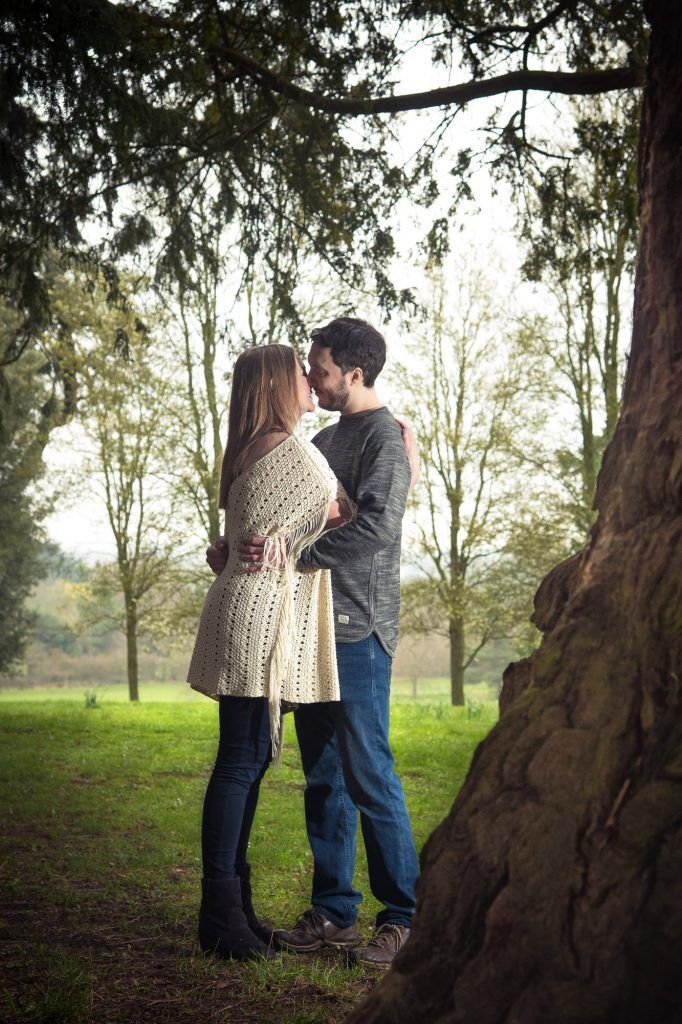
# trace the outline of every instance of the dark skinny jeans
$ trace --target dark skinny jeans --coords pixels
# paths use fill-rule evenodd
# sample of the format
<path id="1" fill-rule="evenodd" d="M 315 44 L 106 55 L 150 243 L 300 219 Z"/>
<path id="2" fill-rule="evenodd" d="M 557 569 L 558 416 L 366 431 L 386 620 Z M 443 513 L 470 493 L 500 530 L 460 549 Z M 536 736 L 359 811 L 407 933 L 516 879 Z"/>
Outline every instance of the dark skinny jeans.
<path id="1" fill-rule="evenodd" d="M 220 696 L 219 701 L 220 736 L 217 757 L 204 799 L 202 831 L 203 878 L 218 879 L 234 879 L 246 868 L 248 842 L 258 800 L 260 784 L 271 759 L 270 727 L 267 700 L 263 698 Z"/>

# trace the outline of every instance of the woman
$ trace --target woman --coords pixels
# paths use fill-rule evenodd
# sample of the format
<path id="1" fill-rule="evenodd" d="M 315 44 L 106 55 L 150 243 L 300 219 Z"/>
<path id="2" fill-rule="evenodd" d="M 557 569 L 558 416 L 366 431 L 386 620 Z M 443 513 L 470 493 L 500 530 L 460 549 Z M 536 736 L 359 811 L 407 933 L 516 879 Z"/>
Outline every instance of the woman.
<path id="1" fill-rule="evenodd" d="M 199 930 L 201 949 L 236 958 L 274 955 L 266 943 L 270 936 L 259 924 L 252 907 L 247 847 L 262 778 L 273 755 L 278 756 L 281 746 L 281 704 L 339 700 L 329 571 L 299 573 L 295 568 L 299 553 L 326 529 L 342 525 L 352 517 L 354 508 L 319 451 L 310 443 L 293 432 L 303 413 L 315 411 L 304 368 L 292 348 L 281 345 L 253 347 L 240 355 L 234 367 L 227 442 L 221 473 L 220 506 L 226 511 L 227 564 L 210 589 L 204 605 L 188 676 L 189 685 L 219 701 L 220 739 L 216 763 L 205 795 L 202 831 L 203 875 Z M 256 574 L 238 560 L 238 540 L 249 533 L 267 537 L 262 570 Z"/>

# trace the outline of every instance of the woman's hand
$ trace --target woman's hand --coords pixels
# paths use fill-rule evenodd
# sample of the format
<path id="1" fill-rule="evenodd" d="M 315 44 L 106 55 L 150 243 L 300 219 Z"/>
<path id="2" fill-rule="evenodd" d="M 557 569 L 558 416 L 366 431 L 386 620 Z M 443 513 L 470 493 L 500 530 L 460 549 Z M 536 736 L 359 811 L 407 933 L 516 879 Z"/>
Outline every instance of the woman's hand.
<path id="1" fill-rule="evenodd" d="M 409 460 L 411 472 L 409 491 L 411 492 L 419 481 L 420 475 L 420 460 L 415 438 L 409 426 L 405 420 L 395 417 L 401 428 L 403 441 Z"/>

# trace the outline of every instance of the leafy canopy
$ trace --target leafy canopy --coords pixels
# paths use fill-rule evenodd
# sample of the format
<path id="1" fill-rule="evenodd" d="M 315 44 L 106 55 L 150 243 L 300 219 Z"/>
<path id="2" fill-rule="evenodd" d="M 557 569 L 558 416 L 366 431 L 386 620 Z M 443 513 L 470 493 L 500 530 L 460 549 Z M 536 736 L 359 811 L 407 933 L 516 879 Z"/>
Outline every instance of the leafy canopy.
<path id="1" fill-rule="evenodd" d="M 248 4 L 183 0 L 171 4 L 146 0 L 113 4 L 102 0 L 7 0 L 0 23 L 3 143 L 0 152 L 0 270 L 7 291 L 29 318 L 5 358 L 15 358 L 50 306 L 42 277 L 43 255 L 51 250 L 105 262 L 111 293 L 117 295 L 116 259 L 156 240 L 159 274 L 176 273 L 190 259 L 194 240 L 188 210 L 207 186 L 216 200 L 216 223 L 237 223 L 240 244 L 248 254 L 268 249 L 276 221 L 296 225 L 291 237 L 301 239 L 347 281 L 360 285 L 371 267 L 377 292 L 387 307 L 398 300 L 385 271 L 394 248 L 387 221 L 397 198 L 431 171 L 429 148 L 410 174 L 390 162 L 384 143 L 391 119 L 378 115 L 375 100 L 392 96 L 403 51 L 418 37 L 430 45 L 436 63 L 461 66 L 475 84 L 500 75 L 550 71 L 541 88 L 580 92 L 626 87 L 639 80 L 644 42 L 642 11 L 634 0 L 609 4 L 570 0 L 552 4 L 529 0 L 342 3 L 312 0 L 283 4 L 264 0 Z M 510 162 L 531 151 L 526 125 L 526 89 L 538 87 L 527 78 L 491 84 L 492 92 L 520 89 L 518 111 L 498 133 L 500 160 Z M 447 102 L 458 106 L 481 89 L 451 96 L 407 101 L 405 108 Z M 96 240 L 83 226 L 94 219 L 100 225 Z M 352 114 L 363 114 L 360 130 L 349 122 Z M 333 100 L 344 100 L 343 111 L 335 110 Z"/>

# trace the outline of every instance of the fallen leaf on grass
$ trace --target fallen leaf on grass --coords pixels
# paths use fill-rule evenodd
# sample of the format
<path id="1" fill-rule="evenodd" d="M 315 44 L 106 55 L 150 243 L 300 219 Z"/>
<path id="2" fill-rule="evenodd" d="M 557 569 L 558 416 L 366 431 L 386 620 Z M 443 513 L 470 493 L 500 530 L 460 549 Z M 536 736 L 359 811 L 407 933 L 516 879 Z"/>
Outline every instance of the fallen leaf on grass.
<path id="1" fill-rule="evenodd" d="M 187 873 L 188 869 L 177 866 L 169 866 L 166 870 L 167 878 L 172 881 L 177 881 L 182 880 Z"/>

